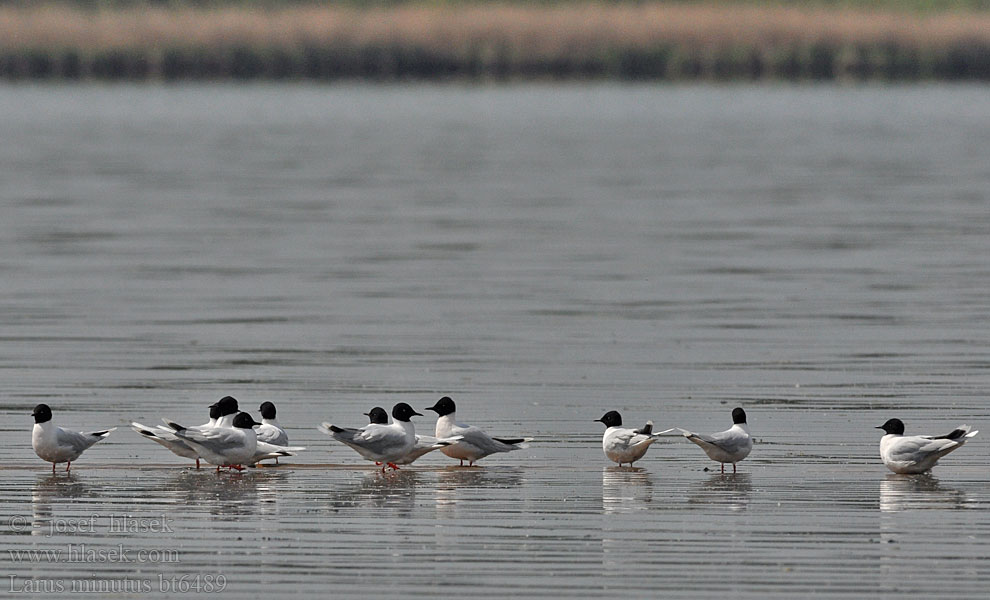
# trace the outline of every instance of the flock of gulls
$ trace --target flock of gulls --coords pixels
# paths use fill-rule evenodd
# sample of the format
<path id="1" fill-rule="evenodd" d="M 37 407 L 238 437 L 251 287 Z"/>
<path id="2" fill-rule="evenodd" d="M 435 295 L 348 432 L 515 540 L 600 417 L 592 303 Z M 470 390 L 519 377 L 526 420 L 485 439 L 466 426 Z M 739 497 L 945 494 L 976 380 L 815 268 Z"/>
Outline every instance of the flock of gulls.
<path id="1" fill-rule="evenodd" d="M 365 414 L 371 423 L 359 428 L 342 427 L 331 423 L 321 423 L 319 430 L 353 449 L 362 457 L 386 469 L 400 469 L 435 449 L 469 466 L 488 455 L 526 448 L 532 438 L 493 437 L 476 427 L 457 423 L 455 402 L 445 395 L 428 409 L 438 414 L 434 436 L 417 434 L 410 418 L 423 415 L 404 402 L 393 406 L 391 424 L 385 410 L 377 406 Z M 260 407 L 262 422 L 258 422 L 248 413 L 239 411 L 237 400 L 229 395 L 209 407 L 210 420 L 203 425 L 186 427 L 164 418 L 165 425 L 150 427 L 132 421 L 132 429 L 181 457 L 195 460 L 198 469 L 201 461 L 223 468 L 240 470 L 264 460 L 293 456 L 306 448 L 289 446 L 288 435 L 278 421 L 274 404 L 265 401 Z M 597 420 L 606 426 L 602 444 L 605 456 L 619 465 L 632 464 L 643 457 L 651 445 L 664 435 L 680 435 L 701 447 L 710 459 L 720 463 L 723 474 L 727 463 L 735 466 L 751 453 L 753 442 L 748 430 L 745 410 L 737 407 L 732 412 L 733 425 L 727 430 L 710 434 L 699 434 L 677 427 L 654 433 L 652 420 L 639 429 L 623 428 L 621 414 L 613 409 Z M 927 472 L 944 456 L 958 448 L 979 432 L 966 425 L 961 425 L 946 435 L 936 436 L 918 435 L 906 436 L 903 422 L 893 417 L 877 428 L 884 431 L 880 444 L 880 455 L 885 466 L 895 473 L 914 474 Z M 84 433 L 66 430 L 53 424 L 51 407 L 39 403 L 32 412 L 35 422 L 32 434 L 32 446 L 40 459 L 52 463 L 53 474 L 58 463 L 67 463 L 66 472 L 87 448 L 104 439 L 116 428 Z"/>

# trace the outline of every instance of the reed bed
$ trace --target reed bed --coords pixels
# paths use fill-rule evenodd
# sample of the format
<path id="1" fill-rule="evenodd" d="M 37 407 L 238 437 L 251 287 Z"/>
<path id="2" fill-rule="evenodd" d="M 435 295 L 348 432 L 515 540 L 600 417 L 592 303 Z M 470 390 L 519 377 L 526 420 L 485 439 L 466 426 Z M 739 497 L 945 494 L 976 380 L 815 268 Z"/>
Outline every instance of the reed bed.
<path id="1" fill-rule="evenodd" d="M 385 80 L 420 79 L 539 79 L 596 78 L 668 80 L 691 79 L 894 80 L 917 79 L 990 80 L 990 12 L 920 14 L 892 11 L 727 5 L 589 3 L 560 5 L 402 5 L 380 8 L 325 6 L 174 8 L 145 7 L 84 11 L 64 5 L 0 8 L 0 78 L 135 79 L 318 79 L 365 78 Z"/>

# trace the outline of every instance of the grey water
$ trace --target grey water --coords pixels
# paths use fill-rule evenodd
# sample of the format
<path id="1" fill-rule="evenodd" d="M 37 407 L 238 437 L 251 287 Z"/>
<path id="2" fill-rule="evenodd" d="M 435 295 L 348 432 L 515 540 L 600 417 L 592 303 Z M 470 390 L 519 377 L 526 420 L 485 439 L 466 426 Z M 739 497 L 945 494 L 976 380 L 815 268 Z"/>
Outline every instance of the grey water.
<path id="1" fill-rule="evenodd" d="M 438 597 L 894 598 L 906 594 L 982 598 L 990 585 L 990 160 L 990 94 L 979 86 L 318 86 L 296 85 L 108 86 L 0 86 L 0 591 L 37 597 L 188 595 L 243 598 Z M 469 469 L 438 453 L 387 475 L 315 429 L 321 421 L 360 426 L 368 409 L 404 401 L 429 416 L 413 418 L 417 429 L 433 432 L 432 404 L 443 394 L 456 399 L 459 419 L 498 435 L 535 437 L 529 449 L 485 458 Z M 274 401 L 292 442 L 308 449 L 274 466 L 218 475 L 139 437 L 129 422 L 203 424 L 207 405 L 229 393 L 256 415 L 261 401 Z M 757 445 L 735 474 L 725 473 L 682 437 L 663 438 L 632 468 L 617 468 L 602 454 L 600 415 L 615 408 L 629 424 L 722 431 L 734 406 L 745 407 Z M 943 434 L 962 422 L 986 430 L 924 476 L 893 476 L 878 460 L 879 424 L 896 415 L 915 433 Z M 58 424 L 80 430 L 118 427 L 110 437 L 55 474 L 31 449 L 32 406 L 51 404 Z"/>

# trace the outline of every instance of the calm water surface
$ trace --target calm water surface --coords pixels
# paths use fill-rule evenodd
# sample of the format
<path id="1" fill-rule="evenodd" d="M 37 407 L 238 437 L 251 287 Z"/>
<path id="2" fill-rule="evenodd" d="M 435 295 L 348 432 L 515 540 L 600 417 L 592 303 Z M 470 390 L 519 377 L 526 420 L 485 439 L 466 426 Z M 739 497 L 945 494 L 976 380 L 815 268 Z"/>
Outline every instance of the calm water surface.
<path id="1" fill-rule="evenodd" d="M 0 460 L 0 590 L 37 596 L 76 597 L 84 591 L 237 597 L 647 597 L 692 598 L 899 597 L 903 593 L 982 598 L 990 585 L 990 404 L 990 97 L 983 87 L 273 87 L 9 87 L 0 87 Z M 458 418 L 498 434 L 534 436 L 532 447 L 462 469 L 438 453 L 388 476 L 315 430 L 321 420 L 360 425 L 369 407 L 405 401 L 421 410 L 446 393 L 459 402 Z M 228 393 L 254 412 L 265 399 L 275 402 L 292 441 L 308 450 L 276 467 L 218 476 L 139 438 L 128 422 L 205 422 L 205 406 Z M 635 468 L 612 467 L 600 449 L 602 412 L 618 409 L 629 423 L 721 431 L 734 405 L 746 407 L 758 443 L 737 474 L 720 475 L 696 446 L 674 437 L 657 444 Z M 895 415 L 918 433 L 944 433 L 963 421 L 986 431 L 925 476 L 894 476 L 878 462 L 876 426 Z M 50 403 L 59 423 L 81 429 L 118 426 L 111 437 L 55 476 L 30 448 L 31 407 Z M 433 417 L 413 420 L 432 432 Z"/>

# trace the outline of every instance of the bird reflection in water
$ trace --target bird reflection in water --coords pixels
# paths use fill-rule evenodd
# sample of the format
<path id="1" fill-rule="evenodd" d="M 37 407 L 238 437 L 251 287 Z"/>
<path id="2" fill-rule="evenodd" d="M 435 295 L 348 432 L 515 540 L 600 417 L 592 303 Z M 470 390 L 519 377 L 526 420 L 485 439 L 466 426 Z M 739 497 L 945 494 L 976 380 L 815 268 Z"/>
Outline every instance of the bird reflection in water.
<path id="1" fill-rule="evenodd" d="M 168 480 L 157 494 L 162 498 L 177 505 L 192 507 L 207 507 L 211 515 L 220 520 L 235 520 L 239 516 L 265 515 L 273 512 L 278 496 L 277 490 L 286 487 L 291 471 L 278 469 L 263 469 L 248 471 L 232 476 L 215 476 L 193 470 L 183 469 Z"/>
<path id="2" fill-rule="evenodd" d="M 699 504 L 707 506 L 723 506 L 733 510 L 743 510 L 747 508 L 752 487 L 751 473 L 716 473 L 703 482 L 697 485 L 692 489 L 688 500 L 689 504 Z"/>
<path id="3" fill-rule="evenodd" d="M 648 470 L 638 467 L 626 467 L 612 466 L 603 468 L 602 473 L 602 507 L 605 514 L 630 512 L 647 508 L 653 499 L 653 481 Z"/>
<path id="4" fill-rule="evenodd" d="M 385 473 L 375 470 L 365 475 L 358 484 L 330 495 L 330 507 L 337 509 L 360 508 L 387 509 L 395 512 L 394 516 L 410 516 L 415 507 L 416 490 L 421 477 L 415 470 L 404 469 Z"/>
<path id="5" fill-rule="evenodd" d="M 442 511 L 453 510 L 460 503 L 478 496 L 477 490 L 482 489 L 488 490 L 507 489 L 519 486 L 523 481 L 522 470 L 515 467 L 507 467 L 461 468 L 457 466 L 447 466 L 437 472 L 437 480 L 435 488 L 437 509 Z M 491 493 L 484 495 L 490 499 Z"/>
<path id="6" fill-rule="evenodd" d="M 914 475 L 888 473 L 880 483 L 879 504 L 881 511 L 888 512 L 894 512 L 909 509 L 944 508 L 964 508 L 968 501 L 965 492 L 952 488 L 942 486 L 937 478 L 928 473 Z"/>
<path id="7" fill-rule="evenodd" d="M 77 475 L 71 472 L 55 475 L 47 474 L 40 474 L 32 489 L 32 513 L 31 535 L 50 536 L 55 526 L 53 505 L 62 505 L 64 500 L 77 500 L 90 501 L 95 496 L 86 485 L 79 480 Z M 91 517 L 92 510 L 81 508 L 87 517 Z M 59 518 L 68 518 L 60 513 Z"/>

